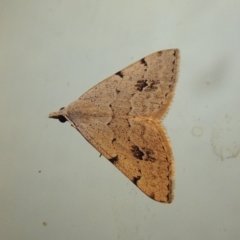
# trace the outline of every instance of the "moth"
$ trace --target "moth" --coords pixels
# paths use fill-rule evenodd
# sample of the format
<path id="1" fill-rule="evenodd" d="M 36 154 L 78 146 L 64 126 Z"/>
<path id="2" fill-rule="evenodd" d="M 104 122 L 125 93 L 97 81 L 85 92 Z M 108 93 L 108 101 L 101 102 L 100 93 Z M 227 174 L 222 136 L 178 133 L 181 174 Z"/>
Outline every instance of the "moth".
<path id="1" fill-rule="evenodd" d="M 169 108 L 171 102 L 173 98 L 179 71 L 180 57 L 180 53 L 178 49 L 171 49 L 156 52 L 143 58 L 99 83 L 86 92 L 81 97 L 64 108 L 62 108 L 57 112 L 53 112 L 48 116 L 63 122 L 68 121 L 72 126 L 82 134 L 85 139 L 107 159 L 112 164 L 116 167 L 146 195 L 156 201 L 164 203 L 171 203 L 173 199 L 174 173 L 174 161 L 171 146 L 165 130 L 161 123 Z"/>

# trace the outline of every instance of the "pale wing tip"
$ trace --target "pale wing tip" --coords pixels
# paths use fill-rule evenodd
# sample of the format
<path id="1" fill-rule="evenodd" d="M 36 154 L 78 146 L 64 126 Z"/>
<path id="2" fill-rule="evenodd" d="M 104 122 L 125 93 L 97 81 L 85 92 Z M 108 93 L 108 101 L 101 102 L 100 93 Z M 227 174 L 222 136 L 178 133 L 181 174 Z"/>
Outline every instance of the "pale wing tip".
<path id="1" fill-rule="evenodd" d="M 61 110 L 58 112 L 53 112 L 49 114 L 49 118 L 57 119 L 61 122 L 63 123 L 69 120 L 65 117 L 66 116 L 62 114 L 61 111 Z"/>
<path id="2" fill-rule="evenodd" d="M 173 49 L 169 49 L 169 51 L 173 51 L 173 55 L 175 56 L 178 61 L 179 61 L 180 57 L 180 50 L 177 48 Z"/>
<path id="3" fill-rule="evenodd" d="M 54 112 L 50 113 L 48 117 L 51 118 L 58 118 L 59 117 L 59 113 L 57 112 Z"/>

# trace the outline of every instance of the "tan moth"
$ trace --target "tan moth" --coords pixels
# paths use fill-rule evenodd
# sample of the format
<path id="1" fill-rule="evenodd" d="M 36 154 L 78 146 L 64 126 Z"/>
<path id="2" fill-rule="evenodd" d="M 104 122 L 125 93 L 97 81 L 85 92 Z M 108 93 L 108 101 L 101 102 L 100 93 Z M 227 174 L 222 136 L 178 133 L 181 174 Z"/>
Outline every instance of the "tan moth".
<path id="1" fill-rule="evenodd" d="M 161 123 L 169 107 L 173 97 L 178 75 L 180 59 L 180 54 L 178 49 L 170 49 L 157 52 L 150 55 L 127 67 L 101 82 L 83 94 L 80 98 L 69 105 L 65 108 L 61 108 L 58 112 L 54 112 L 49 115 L 50 118 L 58 119 L 62 122 L 69 121 L 71 125 L 79 131 L 88 142 L 89 142 L 105 157 L 127 177 L 143 192 L 151 198 L 157 201 L 165 203 L 171 203 L 173 199 L 174 167 L 172 149 L 164 128 Z"/>

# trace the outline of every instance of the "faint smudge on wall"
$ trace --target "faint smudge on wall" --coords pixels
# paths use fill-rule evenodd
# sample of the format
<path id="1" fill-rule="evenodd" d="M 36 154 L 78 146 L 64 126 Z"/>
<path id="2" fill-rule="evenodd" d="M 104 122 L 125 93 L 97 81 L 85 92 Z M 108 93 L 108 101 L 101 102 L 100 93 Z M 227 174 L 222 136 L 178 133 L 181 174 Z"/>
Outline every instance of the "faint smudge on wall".
<path id="1" fill-rule="evenodd" d="M 214 127 L 211 134 L 211 145 L 214 152 L 218 157 L 222 160 L 233 158 L 236 158 L 240 152 L 240 134 L 239 121 L 233 121 L 233 120 L 227 113 L 224 117 L 215 121 Z"/>

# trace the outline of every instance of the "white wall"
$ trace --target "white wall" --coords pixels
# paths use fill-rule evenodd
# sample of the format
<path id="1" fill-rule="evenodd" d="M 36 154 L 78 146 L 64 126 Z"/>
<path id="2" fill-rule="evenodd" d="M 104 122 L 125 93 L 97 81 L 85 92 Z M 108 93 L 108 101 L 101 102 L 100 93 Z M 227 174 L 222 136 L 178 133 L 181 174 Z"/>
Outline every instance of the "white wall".
<path id="1" fill-rule="evenodd" d="M 240 193 L 239 189 L 240 175 L 240 60 L 239 1 L 190 1 L 128 0 L 117 1 L 109 0 L 101 1 L 75 0 L 71 1 L 55 0 L 30 1 L 26 0 L 1 0 L 0 5 L 0 105 L 1 112 L 0 139 L 0 240 L 85 239 L 157 240 L 162 239 L 193 240 L 231 240 L 240 238 Z M 170 205 L 165 205 L 149 199 L 141 192 L 105 159 L 74 129 L 68 123 L 62 124 L 47 118 L 49 113 L 69 104 L 95 84 L 133 62 L 155 51 L 178 47 L 181 51 L 181 65 L 179 81 L 172 106 L 164 122 L 171 140 L 176 164 L 176 185 L 174 202 Z"/>

